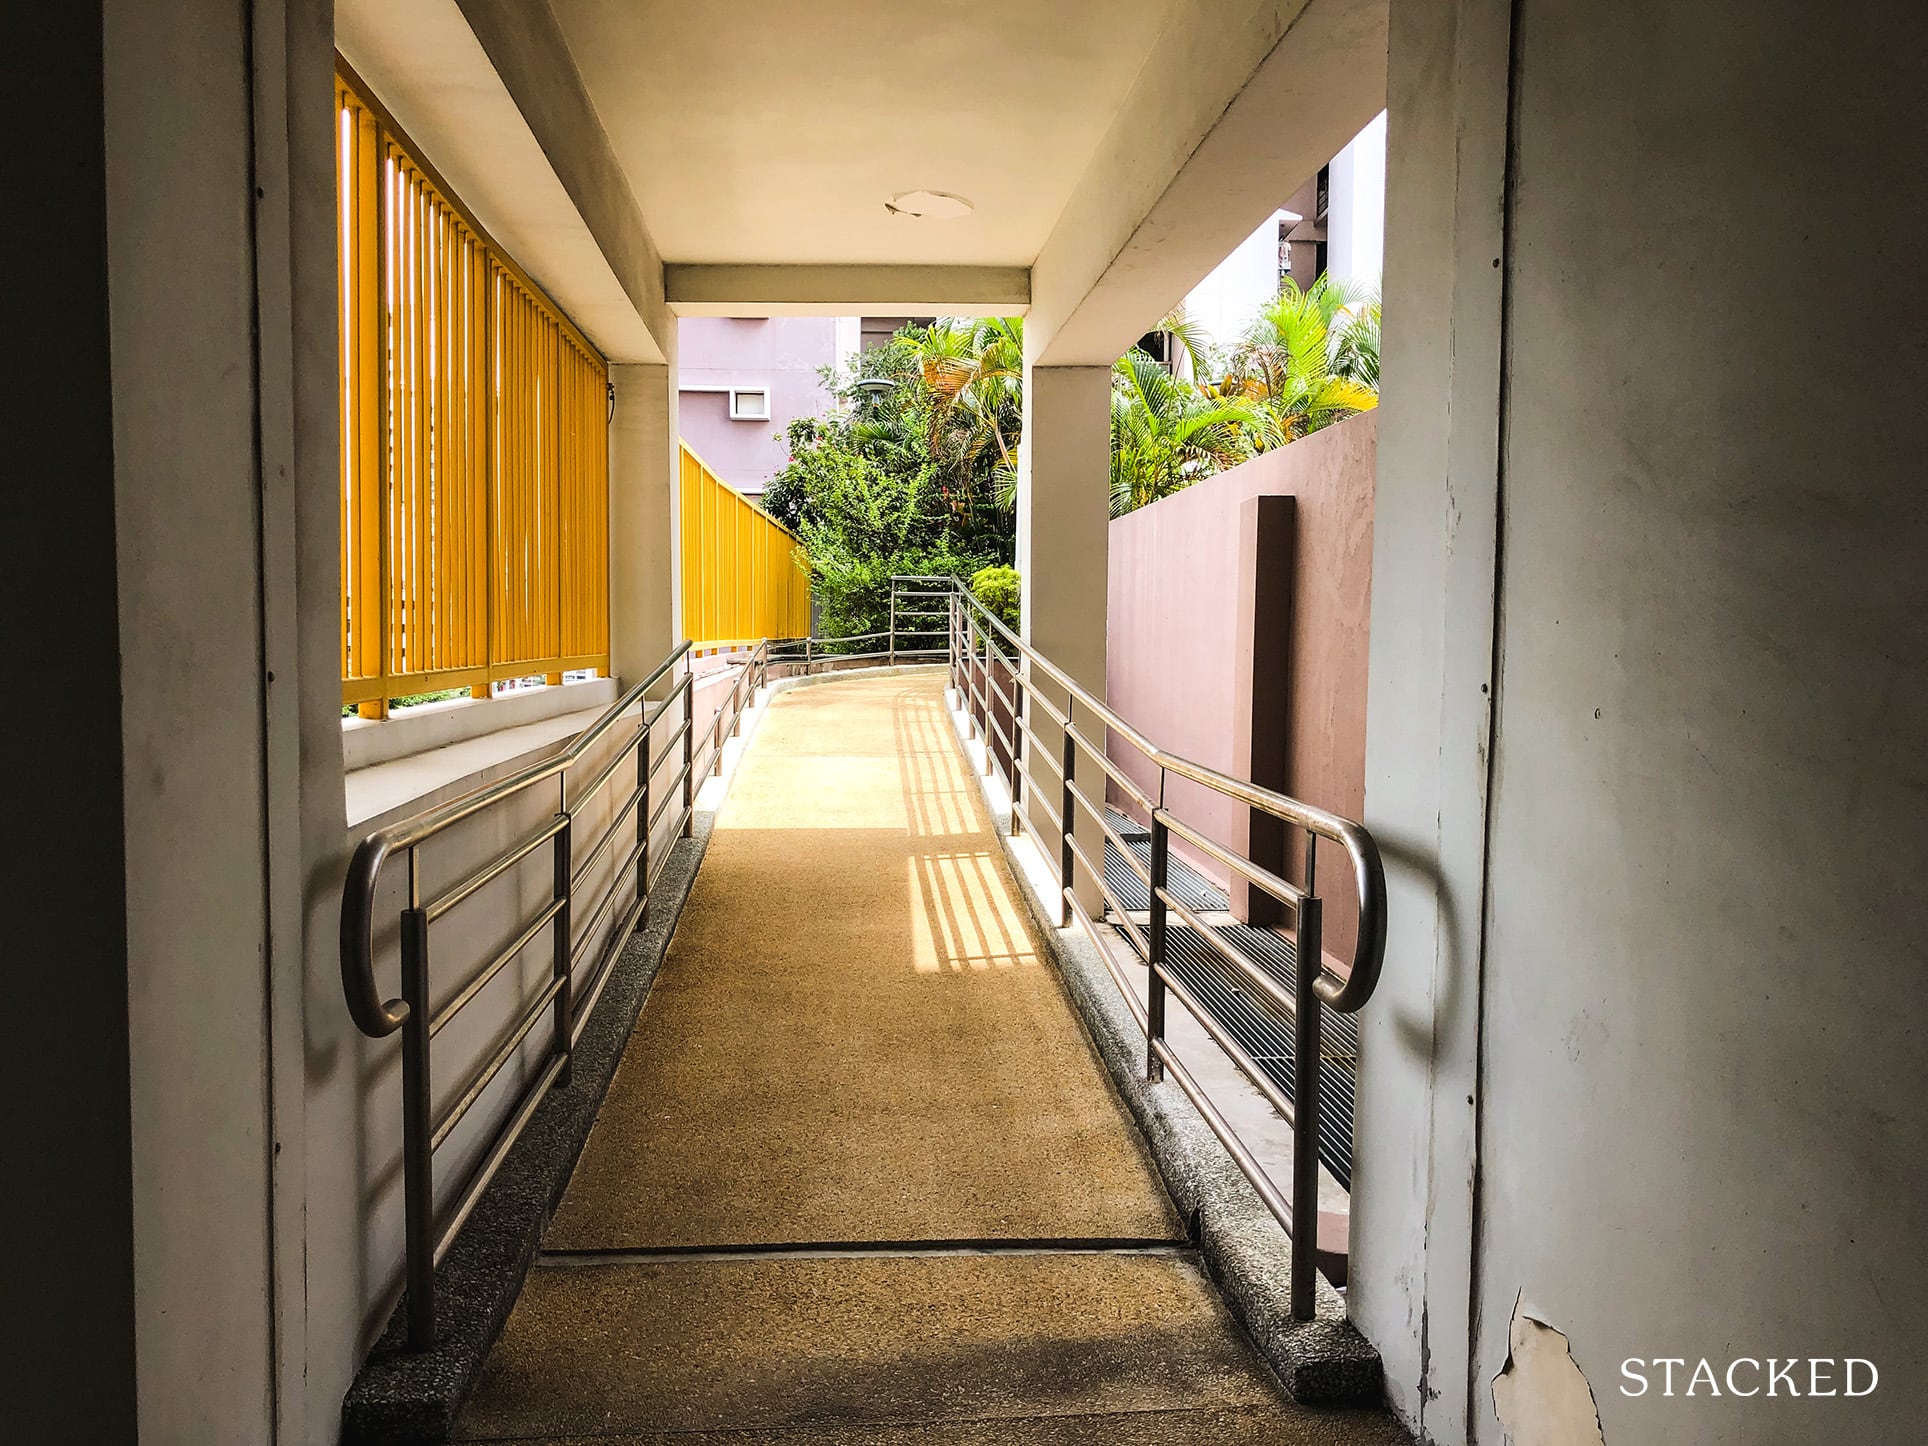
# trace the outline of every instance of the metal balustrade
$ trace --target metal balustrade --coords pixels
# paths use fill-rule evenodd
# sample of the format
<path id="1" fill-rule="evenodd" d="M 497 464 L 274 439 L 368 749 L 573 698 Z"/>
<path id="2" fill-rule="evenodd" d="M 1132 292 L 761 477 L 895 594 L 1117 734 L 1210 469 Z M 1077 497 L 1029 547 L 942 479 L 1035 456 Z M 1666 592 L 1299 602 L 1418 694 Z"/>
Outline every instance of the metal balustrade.
<path id="1" fill-rule="evenodd" d="M 461 687 L 485 697 L 494 681 L 609 667 L 608 425 L 610 398 L 607 364 L 585 336 L 497 244 L 339 57 L 336 82 L 340 358 L 342 700 L 367 717 L 385 717 L 389 698 Z"/>
<path id="2" fill-rule="evenodd" d="M 1384 873 L 1377 846 L 1362 825 L 1164 751 L 1019 637 L 955 579 L 908 577 L 892 581 L 908 595 L 943 597 L 947 607 L 950 683 L 984 751 L 985 769 L 1000 775 L 1012 798 L 1011 829 L 1018 832 L 1028 813 L 1050 825 L 1038 830 L 1041 853 L 1056 873 L 1060 928 L 1078 924 L 1095 946 L 1147 1041 L 1146 1077 L 1177 1082 L 1294 1242 L 1290 1286 L 1292 1315 L 1303 1321 L 1314 1316 L 1325 1011 L 1353 1014 L 1371 998 L 1382 967 L 1386 929 Z M 1167 1001 L 1176 1000 L 1293 1129 L 1293 1172 L 1289 1190 L 1282 1190 L 1166 1040 Z M 1289 985 L 1268 949 L 1253 944 L 1279 937 L 1216 926 L 1203 919 L 1170 878 L 1172 837 L 1285 906 L 1292 919 Z M 1295 827 L 1303 838 L 1302 884 L 1209 837 L 1166 806 L 1166 780 L 1175 775 Z M 1199 997 L 1197 963 L 1173 951 L 1174 916 L 1190 953 L 1222 965 L 1256 1008 L 1287 1024 L 1291 1038 L 1291 1086 L 1285 1089 L 1242 1043 L 1226 1014 Z M 1344 853 L 1358 902 L 1358 936 L 1350 960 L 1330 969 L 1323 948 L 1317 845 L 1323 839 Z M 1107 792 L 1113 786 L 1149 825 L 1149 854 L 1142 859 L 1108 814 Z M 1142 1001 L 1108 946 L 1100 920 L 1113 924 L 1148 970 L 1148 992 Z M 1154 766 L 1159 783 L 1152 797 L 1107 753 L 1107 735 Z M 1148 909 L 1129 910 L 1104 870 L 1107 857 L 1119 859 L 1141 882 Z M 1077 835 L 1087 819 L 1111 846 L 1095 859 Z M 1103 901 L 1094 917 L 1080 889 Z"/>
<path id="3" fill-rule="evenodd" d="M 362 840 L 348 869 L 341 914 L 341 978 L 351 1018 L 371 1038 L 402 1034 L 403 1158 L 408 1343 L 418 1351 L 435 1345 L 434 1271 L 551 1086 L 566 1081 L 574 1044 L 624 944 L 641 922 L 668 851 L 653 857 L 658 823 L 676 809 L 671 839 L 690 835 L 698 778 L 720 771 L 725 743 L 770 677 L 810 675 L 862 664 L 940 663 L 984 753 L 984 766 L 1010 790 L 1014 833 L 1029 813 L 1049 822 L 1039 841 L 1057 879 L 1060 928 L 1078 924 L 1092 940 L 1146 1039 L 1146 1075 L 1176 1081 L 1294 1241 L 1290 1291 L 1295 1318 L 1313 1317 L 1319 1150 L 1295 1147 L 1290 1193 L 1280 1189 L 1166 1039 L 1167 999 L 1176 999 L 1305 1142 L 1319 1142 L 1323 1010 L 1354 1013 L 1374 992 L 1385 943 L 1385 886 L 1377 847 L 1363 826 L 1161 750 L 995 618 L 956 578 L 894 577 L 888 631 L 864 635 L 683 643 L 558 754 Z M 468 966 L 455 993 L 431 1008 L 431 925 L 503 879 L 546 844 L 552 849 L 551 893 L 501 950 Z M 435 1115 L 433 1040 L 546 930 L 552 939 L 552 974 L 485 1059 L 467 1068 L 452 1103 Z M 1173 835 L 1289 909 L 1296 966 L 1289 984 L 1235 932 L 1206 923 L 1170 876 Z M 1205 835 L 1165 806 L 1167 777 L 1179 776 L 1295 826 L 1304 836 L 1304 884 L 1298 884 Z M 447 830 L 553 781 L 558 789 L 556 813 L 458 882 L 425 897 L 420 853 Z M 548 1056 L 521 1089 L 445 1211 L 436 1211 L 436 1153 L 546 1018 Z M 1287 1091 L 1254 1059 L 1222 1016 L 1196 993 L 1198 946 L 1291 1031 L 1292 1085 Z M 1358 943 L 1340 972 L 1325 965 L 1316 848 L 1322 838 L 1345 853 L 1359 905 Z M 405 858 L 408 900 L 399 913 L 402 996 L 384 1000 L 375 980 L 376 892 L 386 865 Z M 633 751 L 636 783 L 579 861 L 576 823 Z M 692 656 L 721 654 L 734 675 L 699 743 Z M 1142 858 L 1107 812 L 1108 783 L 1142 812 L 1149 826 L 1149 854 Z M 1143 1002 L 1107 946 L 1099 921 L 1112 923 L 1149 969 Z M 1106 752 L 1105 731 L 1157 768 L 1157 797 L 1148 796 Z M 1119 859 L 1142 886 L 1147 909 L 1129 909 L 1104 867 Z M 591 779 L 572 787 L 574 771 L 612 739 L 610 755 Z M 1112 847 L 1093 859 L 1077 831 L 1088 819 Z M 583 887 L 626 837 L 628 851 L 599 886 Z M 591 962 L 578 952 L 612 916 L 618 920 Z M 1172 950 L 1173 915 L 1185 930 L 1191 965 Z M 1104 901 L 1096 917 L 1079 896 L 1082 886 Z"/>
<path id="4" fill-rule="evenodd" d="M 726 737 L 739 731 L 744 710 L 767 679 L 767 644 L 749 647 L 699 746 L 687 641 L 615 702 L 561 752 L 404 822 L 369 834 L 355 850 L 344 888 L 341 917 L 341 978 L 350 1015 L 363 1033 L 375 1038 L 402 1035 L 403 1165 L 408 1343 L 420 1351 L 435 1345 L 434 1271 L 552 1085 L 566 1083 L 574 1045 L 626 941 L 642 921 L 669 850 L 653 857 L 659 822 L 675 811 L 669 839 L 690 836 L 697 781 L 705 771 L 720 772 Z M 552 891 L 503 947 L 485 960 L 460 959 L 462 984 L 436 1008 L 431 987 L 432 925 L 505 879 L 547 844 L 552 851 Z M 436 1115 L 434 1042 L 436 1037 L 546 931 L 552 940 L 552 975 L 486 1057 L 453 1083 L 454 1100 Z M 447 831 L 552 782 L 557 789 L 557 812 L 502 852 L 437 893 L 424 894 L 421 853 Z M 521 1088 L 490 1143 L 442 1213 L 436 1210 L 436 1155 L 459 1124 L 547 1019 L 548 1057 Z M 375 977 L 376 897 L 383 870 L 395 858 L 406 863 L 407 903 L 400 912 L 401 996 L 384 1000 Z M 592 845 L 578 857 L 576 825 L 633 753 L 637 780 Z M 617 921 L 591 961 L 578 955 L 612 917 Z M 627 842 L 627 852 L 597 885 L 589 885 L 605 859 Z M 578 771 L 608 743 L 609 755 L 592 777 Z M 648 696 L 669 682 L 660 701 Z"/>
<path id="5" fill-rule="evenodd" d="M 800 636 L 811 628 L 811 595 L 808 553 L 800 539 L 723 479 L 686 444 L 680 442 L 678 472 L 683 624 L 693 638 L 757 640 Z"/>

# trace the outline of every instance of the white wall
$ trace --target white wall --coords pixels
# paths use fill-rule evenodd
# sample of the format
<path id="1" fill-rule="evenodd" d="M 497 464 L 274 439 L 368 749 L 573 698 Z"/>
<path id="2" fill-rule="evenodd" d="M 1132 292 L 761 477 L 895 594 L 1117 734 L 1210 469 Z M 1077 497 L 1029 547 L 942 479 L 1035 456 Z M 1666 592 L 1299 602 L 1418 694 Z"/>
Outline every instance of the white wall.
<path id="1" fill-rule="evenodd" d="M 1914 434 L 1924 376 L 1922 278 L 1901 256 L 1914 226 L 1885 137 L 1916 134 L 1928 118 L 1917 71 L 1928 28 L 1919 12 L 1887 12 L 1882 26 L 1835 25 L 1817 48 L 1811 6 L 1646 0 L 1608 12 L 1526 0 L 1509 43 L 1505 4 L 1394 4 L 1386 380 L 1377 525 L 1367 812 L 1392 853 L 1394 938 L 1365 1046 L 1357 1316 L 1385 1351 L 1396 1401 L 1439 1442 L 1477 1440 L 1501 1440 L 1490 1397 L 1515 1303 L 1566 1334 L 1598 1401 L 1606 1441 L 1759 1445 L 1916 1440 L 1924 1411 L 1922 1201 L 1928 1198 L 1928 1060 L 1916 1028 L 1928 983 L 1920 901 L 1928 699 L 1928 519 Z M 1882 1387 L 1864 1401 L 1622 1395 L 1624 1358 L 1871 1357 Z M 1505 278 L 1504 400 L 1475 386 L 1483 276 Z M 1481 638 L 1496 639 L 1485 868 L 1467 869 L 1479 793 Z M 1789 249 L 1819 248 L 1866 301 L 1799 306 Z M 1502 238 L 1493 236 L 1484 167 L 1505 159 L 1508 85 L 1514 136 Z M 1664 243 L 1635 245 L 1624 221 L 1632 209 L 1659 222 Z M 1461 1219 L 1466 1169 L 1476 1169 L 1477 1223 Z M 1481 625 L 1480 560 L 1499 601 Z M 1759 223 L 1794 199 L 1791 227 Z"/>
<path id="2" fill-rule="evenodd" d="M 1297 221 L 1297 214 L 1279 209 L 1263 223 L 1185 296 L 1184 307 L 1188 319 L 1202 326 L 1215 346 L 1229 346 L 1237 342 L 1258 309 L 1278 295 L 1280 274 L 1279 235 L 1281 220 Z"/>
<path id="3" fill-rule="evenodd" d="M 1360 287 L 1376 289 L 1380 285 L 1384 255 L 1387 116 L 1383 112 L 1331 160 L 1329 174 L 1327 241 L 1327 270 L 1330 275 Z"/>
<path id="4" fill-rule="evenodd" d="M 329 1192 L 350 1187 L 352 1143 L 312 1116 L 307 1080 L 336 1070 L 344 1014 L 334 968 L 343 825 L 340 727 L 335 226 L 330 85 L 334 31 L 329 0 L 149 7 L 117 0 L 106 7 L 106 156 L 111 297 L 126 825 L 140 1429 L 142 1441 L 333 1441 L 360 1313 L 332 1308 L 338 1292 L 354 1290 L 346 1255 L 328 1251 Z"/>
<path id="5" fill-rule="evenodd" d="M 1330 161 L 1327 224 L 1328 272 L 1336 278 L 1376 290 L 1381 281 L 1385 235 L 1386 116 L 1382 111 Z M 1272 214 L 1184 297 L 1187 317 L 1203 326 L 1214 343 L 1224 347 L 1236 342 L 1259 308 L 1278 295 L 1280 274 L 1279 237 L 1281 223 L 1297 223 L 1298 214 L 1282 209 Z"/>

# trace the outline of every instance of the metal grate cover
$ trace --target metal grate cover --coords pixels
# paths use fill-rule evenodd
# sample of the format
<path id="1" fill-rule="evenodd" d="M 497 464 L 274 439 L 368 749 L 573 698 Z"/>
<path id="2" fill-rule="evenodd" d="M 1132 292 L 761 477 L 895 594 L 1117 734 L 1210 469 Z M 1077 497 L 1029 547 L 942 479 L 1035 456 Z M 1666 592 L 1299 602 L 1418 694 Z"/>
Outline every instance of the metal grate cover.
<path id="1" fill-rule="evenodd" d="M 1172 852 L 1167 861 L 1167 886 L 1172 896 L 1194 912 L 1225 911 L 1230 905 L 1225 893 Z M 1128 912 L 1141 912 L 1150 909 L 1147 883 L 1120 856 L 1116 845 L 1106 838 L 1105 881 Z M 1141 866 L 1150 869 L 1150 837 L 1148 828 L 1126 815 L 1108 807 L 1105 820 L 1122 837 Z"/>
<path id="2" fill-rule="evenodd" d="M 1291 1018 L 1245 984 L 1235 969 L 1175 916 L 1168 924 L 1168 958 L 1171 969 L 1289 1099 L 1293 1091 L 1293 1028 Z M 1323 1058 L 1319 1072 L 1321 1112 L 1319 1158 L 1344 1189 L 1351 1186 L 1358 1035 L 1357 1018 L 1325 1009 L 1323 1016 Z M 1212 925 L 1212 932 L 1291 991 L 1296 987 L 1296 962 L 1293 942 L 1277 932 L 1229 922 Z M 1168 859 L 1168 884 L 1173 895 L 1196 913 L 1223 912 L 1230 906 L 1226 893 L 1175 856 Z M 1128 911 L 1138 915 L 1149 909 L 1148 887 L 1120 856 L 1116 845 L 1106 840 L 1106 883 Z M 1117 810 L 1107 808 L 1107 820 L 1140 863 L 1149 867 L 1150 837 L 1147 827 Z"/>
<path id="3" fill-rule="evenodd" d="M 1174 923 L 1167 928 L 1168 965 L 1289 1099 L 1293 1090 L 1293 1024 L 1266 996 L 1251 991 L 1236 971 L 1189 927 Z M 1353 1128 L 1358 1034 L 1356 1018 L 1324 1009 L 1319 1089 L 1321 1120 L 1318 1156 L 1342 1187 L 1350 1189 L 1353 1154 Z M 1276 934 L 1238 924 L 1217 925 L 1212 931 L 1290 990 L 1296 985 L 1296 964 L 1292 943 Z"/>

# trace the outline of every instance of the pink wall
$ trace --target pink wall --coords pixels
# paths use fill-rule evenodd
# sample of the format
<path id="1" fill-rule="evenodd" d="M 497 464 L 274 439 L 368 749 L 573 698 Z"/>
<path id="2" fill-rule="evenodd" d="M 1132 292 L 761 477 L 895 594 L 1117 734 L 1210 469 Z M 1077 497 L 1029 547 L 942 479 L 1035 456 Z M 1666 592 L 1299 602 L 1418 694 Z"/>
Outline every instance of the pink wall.
<path id="1" fill-rule="evenodd" d="M 833 400 L 820 383 L 817 369 L 837 362 L 835 317 L 776 317 L 772 318 L 683 318 L 678 327 L 679 430 L 682 437 L 724 480 L 741 491 L 760 493 L 789 457 L 781 435 L 790 420 L 823 411 Z M 770 421 L 732 421 L 728 415 L 728 393 L 701 388 L 768 387 L 772 414 Z"/>
<path id="2" fill-rule="evenodd" d="M 1267 785 L 1355 820 L 1363 811 L 1366 677 L 1376 416 L 1370 412 L 1322 431 L 1110 523 L 1107 696 L 1111 706 L 1163 748 L 1244 778 L 1253 776 L 1237 713 L 1250 696 L 1250 676 L 1241 687 L 1241 657 L 1251 659 L 1250 639 L 1240 637 L 1241 596 L 1250 598 L 1256 580 L 1241 566 L 1240 511 L 1250 497 L 1287 495 L 1294 499 L 1289 619 L 1282 658 L 1257 658 L 1246 668 L 1285 668 L 1287 705 L 1256 723 L 1284 730 L 1284 780 Z M 1166 796 L 1175 813 L 1227 846 L 1244 847 L 1247 823 L 1242 810 L 1192 784 L 1173 779 Z M 1321 894 L 1327 898 L 1327 950 L 1349 954 L 1356 926 L 1340 852 L 1321 848 Z M 1114 740 L 1111 754 L 1150 792 L 1156 777 L 1130 748 Z"/>

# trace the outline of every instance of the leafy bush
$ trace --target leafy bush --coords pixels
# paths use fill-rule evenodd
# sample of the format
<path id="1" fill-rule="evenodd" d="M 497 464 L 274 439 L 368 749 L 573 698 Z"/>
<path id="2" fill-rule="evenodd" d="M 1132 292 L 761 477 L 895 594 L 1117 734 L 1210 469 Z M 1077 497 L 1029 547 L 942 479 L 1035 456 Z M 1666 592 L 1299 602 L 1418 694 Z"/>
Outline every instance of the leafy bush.
<path id="1" fill-rule="evenodd" d="M 764 509 L 796 532 L 810 555 L 819 633 L 833 638 L 883 632 L 889 625 L 891 575 L 967 576 L 1012 555 L 1015 521 L 997 483 L 1016 420 L 1015 400 L 990 391 L 993 368 L 984 361 L 1007 343 L 1011 328 L 939 323 L 930 329 L 906 328 L 887 344 L 863 355 L 861 377 L 825 376 L 838 405 L 820 416 L 797 420 L 786 431 L 791 456 L 764 494 Z M 866 392 L 859 381 L 891 383 Z"/>
<path id="2" fill-rule="evenodd" d="M 1193 376 L 1178 375 L 1137 347 L 1114 365 L 1111 483 L 1114 517 L 1172 494 L 1200 480 L 1377 405 L 1381 309 L 1377 297 L 1323 275 L 1303 291 L 1289 276 L 1226 354 L 1214 356 L 1193 324 L 1177 309 L 1161 325 L 1190 356 Z"/>
<path id="3" fill-rule="evenodd" d="M 996 617 L 1014 630 L 1020 626 L 1021 576 L 1015 569 L 1007 565 L 998 564 L 980 569 L 970 577 L 969 586 L 973 595 Z"/>
<path id="4" fill-rule="evenodd" d="M 861 454 L 827 450 L 813 459 L 808 471 L 809 508 L 802 517 L 800 534 L 813 560 L 813 596 L 820 609 L 820 627 L 825 636 L 847 636 L 884 631 L 889 625 L 890 578 L 895 574 L 967 575 L 986 559 L 961 550 L 947 523 L 948 517 L 927 465 L 908 473 L 888 469 Z"/>

